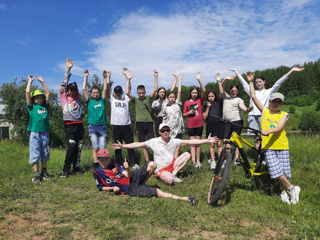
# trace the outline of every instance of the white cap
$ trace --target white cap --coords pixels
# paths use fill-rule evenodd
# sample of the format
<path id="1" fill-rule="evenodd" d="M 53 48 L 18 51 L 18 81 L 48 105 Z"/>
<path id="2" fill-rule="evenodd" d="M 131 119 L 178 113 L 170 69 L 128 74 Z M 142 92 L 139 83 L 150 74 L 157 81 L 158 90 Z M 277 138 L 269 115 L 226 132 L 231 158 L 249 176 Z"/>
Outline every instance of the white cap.
<path id="1" fill-rule="evenodd" d="M 170 129 L 169 125 L 166 123 L 161 123 L 159 126 L 159 130 L 160 130 L 165 127 L 168 127 Z"/>
<path id="2" fill-rule="evenodd" d="M 270 101 L 273 101 L 275 99 L 281 99 L 283 103 L 284 101 L 284 95 L 278 92 L 274 93 L 270 96 Z"/>

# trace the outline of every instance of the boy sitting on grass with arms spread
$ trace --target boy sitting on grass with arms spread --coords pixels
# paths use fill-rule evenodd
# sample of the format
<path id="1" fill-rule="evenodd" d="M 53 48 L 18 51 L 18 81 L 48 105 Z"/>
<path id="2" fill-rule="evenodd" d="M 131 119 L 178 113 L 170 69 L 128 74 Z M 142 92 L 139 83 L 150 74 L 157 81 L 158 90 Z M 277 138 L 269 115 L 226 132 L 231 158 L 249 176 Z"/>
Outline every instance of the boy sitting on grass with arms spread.
<path id="1" fill-rule="evenodd" d="M 100 191 L 112 191 L 115 193 L 127 194 L 131 196 L 142 197 L 158 197 L 171 198 L 176 200 L 187 201 L 193 205 L 197 205 L 197 200 L 195 196 L 191 195 L 188 197 L 181 197 L 168 193 L 164 192 L 159 189 L 151 187 L 146 186 L 145 184 L 152 175 L 156 168 L 156 164 L 151 161 L 146 162 L 141 168 L 131 171 L 131 170 L 126 160 L 126 158 L 123 164 L 124 168 L 119 164 L 115 163 L 110 163 L 110 154 L 108 150 L 104 149 L 100 149 L 97 154 L 98 160 L 100 165 L 101 166 L 94 170 L 93 175 L 95 179 L 97 186 Z"/>
<path id="2" fill-rule="evenodd" d="M 284 129 L 285 124 L 289 117 L 288 113 L 279 110 L 284 102 L 284 96 L 280 93 L 273 93 L 270 97 L 269 103 L 270 109 L 266 108 L 258 99 L 254 89 L 254 74 L 247 72 L 246 75 L 248 79 L 251 98 L 257 107 L 262 113 L 261 123 L 262 145 L 262 149 L 265 149 L 265 159 L 272 179 L 277 179 L 280 183 L 282 192 L 281 194 L 281 198 L 284 203 L 291 204 L 289 203 L 296 204 L 299 200 L 300 186 L 293 186 L 288 180 L 291 176 L 290 162 L 289 157 L 289 145 L 285 130 Z M 290 201 L 287 193 L 289 193 L 290 197 Z"/>
<path id="3" fill-rule="evenodd" d="M 29 80 L 26 89 L 26 102 L 27 109 L 30 115 L 29 125 L 27 131 L 31 131 L 29 144 L 30 146 L 30 152 L 29 163 L 33 164 L 34 174 L 32 181 L 35 183 L 41 183 L 41 178 L 46 179 L 50 179 L 49 175 L 46 168 L 50 153 L 49 150 L 49 133 L 50 129 L 48 112 L 50 92 L 49 91 L 41 76 L 36 75 L 37 78 L 42 85 L 45 92 L 44 95 L 41 90 L 35 90 L 30 93 L 32 83 L 34 79 L 33 75 L 29 75 L 28 78 Z M 41 176 L 39 173 L 39 160 L 41 156 L 41 168 L 42 166 Z"/>

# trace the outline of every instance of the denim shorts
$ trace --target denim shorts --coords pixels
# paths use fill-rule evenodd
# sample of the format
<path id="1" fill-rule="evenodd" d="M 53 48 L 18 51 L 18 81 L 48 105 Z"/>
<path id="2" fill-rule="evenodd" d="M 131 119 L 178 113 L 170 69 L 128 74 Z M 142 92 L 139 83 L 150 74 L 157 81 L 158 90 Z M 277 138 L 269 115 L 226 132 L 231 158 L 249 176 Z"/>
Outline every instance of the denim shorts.
<path id="1" fill-rule="evenodd" d="M 34 164 L 39 162 L 39 161 L 41 157 L 41 161 L 48 161 L 49 159 L 50 154 L 49 147 L 49 133 L 47 132 L 31 132 L 30 136 L 29 145 L 30 152 L 29 163 Z"/>
<path id="2" fill-rule="evenodd" d="M 89 129 L 88 127 L 89 132 L 89 136 L 91 140 L 92 144 L 92 148 L 95 148 L 104 149 L 106 144 L 106 135 L 107 137 L 106 130 L 106 126 L 104 125 L 95 125 L 89 124 Z"/>
<path id="3" fill-rule="evenodd" d="M 288 178 L 291 178 L 291 172 L 289 155 L 289 151 L 287 150 L 265 150 L 265 159 L 269 170 L 270 176 L 273 179 L 277 178 L 283 175 L 284 175 Z"/>

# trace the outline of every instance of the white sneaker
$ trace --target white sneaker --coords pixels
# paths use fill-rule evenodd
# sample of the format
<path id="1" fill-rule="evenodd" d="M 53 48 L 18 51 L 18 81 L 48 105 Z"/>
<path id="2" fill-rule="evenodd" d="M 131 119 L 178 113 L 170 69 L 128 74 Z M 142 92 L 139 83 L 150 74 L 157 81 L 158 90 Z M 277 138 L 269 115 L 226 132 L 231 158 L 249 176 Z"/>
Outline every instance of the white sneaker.
<path id="1" fill-rule="evenodd" d="M 201 168 L 202 166 L 201 162 L 198 162 L 197 164 L 197 168 Z"/>
<path id="2" fill-rule="evenodd" d="M 208 161 L 208 163 L 212 163 L 212 159 L 210 158 Z"/>
<path id="3" fill-rule="evenodd" d="M 217 162 L 213 161 L 212 160 L 210 168 L 213 169 L 217 168 L 216 167 L 216 163 Z"/>
<path id="4" fill-rule="evenodd" d="M 225 167 L 225 165 L 226 161 L 224 161 L 221 167 L 223 170 Z"/>
<path id="5" fill-rule="evenodd" d="M 179 183 L 184 181 L 180 179 L 176 176 L 174 176 L 173 179 L 175 183 Z"/>
<path id="6" fill-rule="evenodd" d="M 199 168 L 198 162 L 197 161 L 194 165 L 195 168 Z"/>
<path id="7" fill-rule="evenodd" d="M 132 168 L 132 170 L 135 170 L 140 168 L 141 167 L 137 164 L 135 164 Z"/>
<path id="8" fill-rule="evenodd" d="M 282 192 L 281 194 L 281 198 L 282 202 L 286 203 L 290 205 L 291 204 L 289 198 L 288 194 L 286 192 Z"/>
<path id="9" fill-rule="evenodd" d="M 290 195 L 290 199 L 292 204 L 295 204 L 299 202 L 299 196 L 300 190 L 301 190 L 299 186 L 294 186 L 292 190 L 290 191 L 288 191 Z"/>

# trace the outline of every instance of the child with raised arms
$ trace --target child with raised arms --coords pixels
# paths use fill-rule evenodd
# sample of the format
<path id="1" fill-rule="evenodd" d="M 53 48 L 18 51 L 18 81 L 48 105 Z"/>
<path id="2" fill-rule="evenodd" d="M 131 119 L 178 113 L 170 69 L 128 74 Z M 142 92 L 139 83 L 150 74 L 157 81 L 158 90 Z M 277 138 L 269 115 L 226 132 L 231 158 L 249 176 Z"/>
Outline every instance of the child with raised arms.
<path id="1" fill-rule="evenodd" d="M 262 149 L 264 149 L 265 158 L 269 171 L 271 179 L 278 179 L 282 190 L 281 197 L 282 202 L 289 204 L 295 204 L 299 201 L 300 187 L 298 186 L 294 186 L 289 182 L 288 178 L 291 178 L 291 174 L 289 154 L 289 144 L 284 127 L 289 117 L 288 113 L 280 110 L 284 103 L 284 96 L 278 92 L 271 94 L 269 101 L 270 108 L 265 107 L 260 101 L 256 95 L 253 82 L 254 80 L 254 74 L 248 71 L 246 75 L 249 82 L 250 95 L 257 109 L 262 113 L 261 124 Z M 290 200 L 288 194 L 288 192 L 290 196 Z"/>
<path id="2" fill-rule="evenodd" d="M 50 93 L 44 81 L 41 76 L 36 75 L 37 79 L 41 84 L 44 90 L 45 94 L 40 90 L 35 90 L 30 93 L 32 83 L 34 79 L 33 75 L 28 75 L 28 83 L 26 89 L 26 106 L 28 111 L 30 115 L 30 118 L 27 130 L 31 132 L 30 134 L 29 147 L 30 151 L 29 155 L 29 163 L 33 164 L 34 176 L 31 180 L 35 183 L 40 183 L 42 179 L 49 179 L 51 178 L 47 171 L 47 162 L 50 156 L 49 145 L 49 133 L 50 129 L 48 111 L 49 105 L 49 101 Z M 40 175 L 39 173 L 39 161 L 41 157 L 41 164 L 42 170 Z"/>

